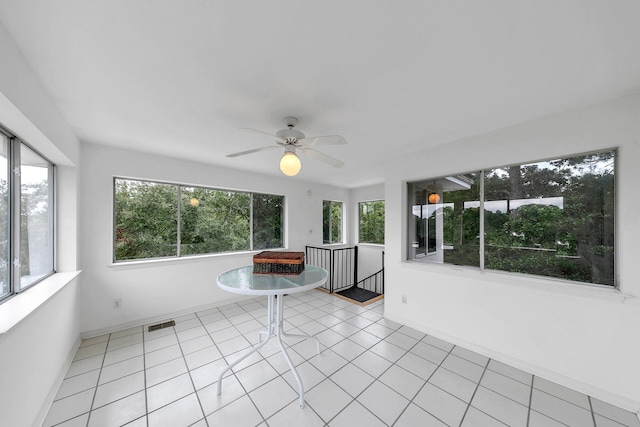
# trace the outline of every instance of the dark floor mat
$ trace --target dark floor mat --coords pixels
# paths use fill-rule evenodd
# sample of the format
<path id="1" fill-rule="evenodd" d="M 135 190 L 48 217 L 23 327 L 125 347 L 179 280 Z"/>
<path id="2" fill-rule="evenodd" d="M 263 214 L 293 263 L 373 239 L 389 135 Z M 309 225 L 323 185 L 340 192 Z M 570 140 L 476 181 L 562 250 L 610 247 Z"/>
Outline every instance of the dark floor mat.
<path id="1" fill-rule="evenodd" d="M 360 288 L 354 286 L 345 290 L 336 293 L 342 296 L 354 300 L 358 302 L 363 303 L 377 297 L 381 295 L 377 293 Z"/>

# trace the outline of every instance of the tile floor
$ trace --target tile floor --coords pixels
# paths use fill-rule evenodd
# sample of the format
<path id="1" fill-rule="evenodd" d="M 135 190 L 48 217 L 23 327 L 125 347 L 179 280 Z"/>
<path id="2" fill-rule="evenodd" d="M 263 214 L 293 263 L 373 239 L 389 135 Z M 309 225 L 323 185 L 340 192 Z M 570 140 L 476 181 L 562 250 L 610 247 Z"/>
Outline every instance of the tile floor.
<path id="1" fill-rule="evenodd" d="M 266 323 L 266 297 L 252 299 L 175 318 L 177 325 L 149 333 L 142 327 L 128 329 L 83 341 L 45 421 L 45 426 L 198 426 L 306 426 L 399 426 L 517 426 L 640 427 L 638 417 L 634 414 L 412 329 L 383 319 L 383 301 L 361 307 L 318 291 L 285 296 L 285 331 L 317 336 L 324 347 L 318 357 L 313 340 L 289 341 L 289 354 L 297 368 L 305 388 L 305 409 L 299 407 L 296 383 L 274 339 L 260 351 L 244 361 L 223 379 L 222 396 L 216 396 L 217 377 L 224 367 L 257 342 L 258 332 Z"/>

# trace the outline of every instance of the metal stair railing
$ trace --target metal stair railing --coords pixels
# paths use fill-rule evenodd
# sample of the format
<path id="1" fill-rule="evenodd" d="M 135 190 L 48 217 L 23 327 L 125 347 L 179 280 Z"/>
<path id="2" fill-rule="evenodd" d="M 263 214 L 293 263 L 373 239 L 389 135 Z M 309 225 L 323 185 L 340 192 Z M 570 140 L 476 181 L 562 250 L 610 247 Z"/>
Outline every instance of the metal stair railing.
<path id="1" fill-rule="evenodd" d="M 321 288 L 331 293 L 351 287 L 357 282 L 357 276 L 358 250 L 357 246 L 344 248 L 335 248 L 335 249 L 305 246 L 305 263 L 323 268 L 329 272 L 329 276 L 325 284 Z"/>
<path id="2" fill-rule="evenodd" d="M 325 269 L 329 274 L 327 280 L 320 288 L 325 290 L 331 293 L 332 277 L 332 253 L 331 249 L 318 247 L 306 246 L 305 249 L 305 263 Z"/>
<path id="3" fill-rule="evenodd" d="M 382 268 L 377 272 L 357 282 L 355 286 L 359 288 L 363 289 L 382 295 L 384 294 L 384 251 L 382 251 Z"/>
<path id="4" fill-rule="evenodd" d="M 329 276 L 326 283 L 320 287 L 330 293 L 337 292 L 354 286 L 380 294 L 384 294 L 384 260 L 385 254 L 382 250 L 382 269 L 357 282 L 358 267 L 358 246 L 334 249 L 309 246 L 305 246 L 305 263 L 323 268 L 329 272 Z"/>

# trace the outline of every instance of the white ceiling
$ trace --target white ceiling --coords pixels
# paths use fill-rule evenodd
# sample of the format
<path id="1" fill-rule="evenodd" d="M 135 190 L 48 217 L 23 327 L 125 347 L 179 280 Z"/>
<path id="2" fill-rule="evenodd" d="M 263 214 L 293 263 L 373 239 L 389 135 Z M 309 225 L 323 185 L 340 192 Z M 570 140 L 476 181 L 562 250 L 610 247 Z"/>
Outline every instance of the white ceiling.
<path id="1" fill-rule="evenodd" d="M 271 140 L 237 129 L 245 126 L 273 133 L 282 128 L 282 118 L 291 115 L 300 119 L 297 128 L 309 136 L 339 134 L 348 139 L 349 145 L 322 147 L 322 151 L 347 163 L 339 170 L 302 155 L 303 171 L 296 178 L 352 188 L 382 181 L 384 160 L 391 156 L 613 97 L 640 86 L 640 2 L 636 0 L 465 0 L 322 0 L 224 0 L 0 0 L 0 18 L 80 140 L 237 168 L 278 175 L 279 151 L 268 151 L 231 159 L 225 154 L 270 145 Z"/>

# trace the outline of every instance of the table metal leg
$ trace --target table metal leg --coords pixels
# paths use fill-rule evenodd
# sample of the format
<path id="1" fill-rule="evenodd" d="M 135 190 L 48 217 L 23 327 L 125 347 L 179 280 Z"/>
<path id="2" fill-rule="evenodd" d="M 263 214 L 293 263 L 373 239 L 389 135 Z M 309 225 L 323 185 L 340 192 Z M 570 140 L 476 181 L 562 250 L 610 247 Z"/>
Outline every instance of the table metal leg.
<path id="1" fill-rule="evenodd" d="M 262 335 L 266 335 L 269 337 L 275 334 L 274 329 L 276 325 L 276 322 L 274 318 L 274 306 L 273 308 L 275 298 L 272 296 L 268 296 L 268 325 L 266 331 L 259 331 L 259 343 L 262 342 Z"/>
<path id="2" fill-rule="evenodd" d="M 279 298 L 277 307 L 276 312 L 278 328 L 277 329 L 277 341 L 284 356 L 286 360 L 290 367 L 291 371 L 295 378 L 297 382 L 299 391 L 299 404 L 302 409 L 304 406 L 304 388 L 301 380 L 298 373 L 285 348 L 282 342 L 282 336 L 284 335 L 282 327 L 283 319 L 283 304 L 282 299 L 284 298 Z"/>
<path id="3" fill-rule="evenodd" d="M 268 295 L 268 322 L 267 331 L 259 331 L 259 344 L 251 350 L 232 363 L 220 373 L 218 378 L 217 395 L 221 394 L 222 381 L 223 375 L 239 363 L 262 348 L 268 342 L 271 337 L 275 335 L 281 351 L 285 358 L 298 385 L 299 395 L 299 404 L 302 409 L 304 406 L 304 388 L 300 377 L 289 355 L 288 354 L 282 341 L 282 337 L 287 338 L 296 338 L 311 339 L 316 340 L 317 354 L 320 354 L 320 341 L 315 337 L 306 335 L 288 334 L 283 331 L 283 296 L 279 294 L 277 298 L 273 295 Z M 266 334 L 266 339 L 262 341 L 262 334 Z M 277 305 L 274 304 L 277 299 Z"/>
<path id="4" fill-rule="evenodd" d="M 268 315 L 267 338 L 251 350 L 233 362 L 224 369 L 220 374 L 218 378 L 217 391 L 217 396 L 221 395 L 222 381 L 224 374 L 230 370 L 235 366 L 256 352 L 260 350 L 263 346 L 267 344 L 270 339 L 272 335 L 273 328 L 275 327 L 274 323 L 274 303 L 273 305 L 274 296 L 269 294 L 268 299 Z"/>

